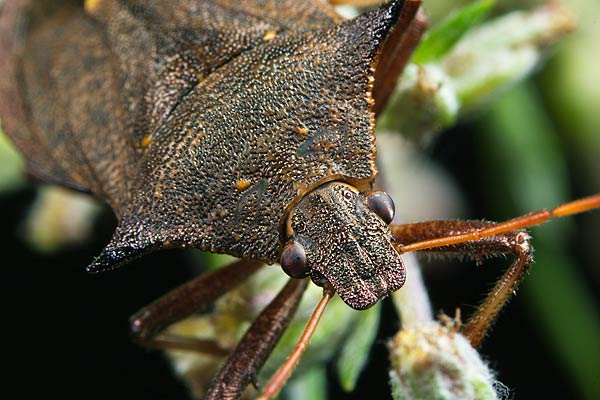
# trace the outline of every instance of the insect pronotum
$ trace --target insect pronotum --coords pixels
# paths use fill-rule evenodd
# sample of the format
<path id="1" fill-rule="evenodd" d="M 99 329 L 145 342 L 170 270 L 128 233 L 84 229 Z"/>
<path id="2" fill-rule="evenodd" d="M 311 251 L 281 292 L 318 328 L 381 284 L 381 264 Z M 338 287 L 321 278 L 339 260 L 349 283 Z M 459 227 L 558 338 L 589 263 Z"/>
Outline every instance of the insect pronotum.
<path id="1" fill-rule="evenodd" d="M 347 22 L 320 1 L 120 1 L 116 0 L 60 1 L 5 0 L 0 18 L 0 112 L 4 129 L 27 158 L 30 173 L 42 179 L 94 194 L 113 208 L 119 222 L 112 240 L 88 268 L 91 273 L 112 269 L 158 249 L 189 247 L 236 256 L 240 261 L 200 277 L 167 294 L 132 317 L 132 331 L 137 340 L 147 346 L 216 351 L 210 344 L 191 341 L 163 333 L 165 327 L 209 305 L 264 265 L 279 262 L 291 280 L 255 321 L 213 380 L 206 398 L 236 398 L 250 384 L 287 326 L 309 281 L 325 288 L 323 298 L 293 356 L 263 389 L 263 399 L 275 396 L 291 372 L 330 297 L 337 294 L 353 309 L 367 309 L 403 285 L 406 278 L 401 253 L 417 251 L 464 253 L 479 259 L 492 254 L 512 254 L 515 261 L 461 331 L 476 347 L 532 262 L 529 235 L 521 229 L 549 219 L 600 207 L 600 196 L 594 196 L 499 224 L 488 222 L 436 221 L 402 225 L 392 224 L 395 204 L 385 192 L 373 189 L 376 176 L 373 123 L 425 28 L 419 0 L 393 1 Z"/>

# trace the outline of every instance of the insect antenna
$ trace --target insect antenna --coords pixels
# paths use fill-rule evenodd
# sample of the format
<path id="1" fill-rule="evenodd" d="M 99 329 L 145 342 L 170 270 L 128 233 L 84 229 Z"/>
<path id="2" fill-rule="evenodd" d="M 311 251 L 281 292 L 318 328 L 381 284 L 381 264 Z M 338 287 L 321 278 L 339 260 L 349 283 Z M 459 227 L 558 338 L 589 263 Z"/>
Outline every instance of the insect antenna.
<path id="1" fill-rule="evenodd" d="M 306 349 L 311 338 L 315 331 L 320 319 L 323 314 L 328 303 L 335 293 L 334 288 L 330 285 L 326 285 L 323 290 L 323 296 L 316 307 L 294 349 L 283 364 L 279 368 L 264 387 L 263 393 L 257 400 L 267 400 L 276 396 L 283 386 L 293 371 L 299 360 Z"/>

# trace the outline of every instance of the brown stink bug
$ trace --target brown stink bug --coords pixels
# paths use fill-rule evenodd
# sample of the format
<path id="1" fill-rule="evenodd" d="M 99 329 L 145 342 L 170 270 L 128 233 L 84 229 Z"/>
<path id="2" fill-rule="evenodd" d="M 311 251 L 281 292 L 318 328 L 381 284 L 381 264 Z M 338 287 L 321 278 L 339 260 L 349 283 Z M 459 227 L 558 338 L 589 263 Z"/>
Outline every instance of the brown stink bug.
<path id="1" fill-rule="evenodd" d="M 515 255 L 515 262 L 461 330 L 476 347 L 533 261 L 528 234 L 522 229 L 556 216 L 569 215 L 600 206 L 598 195 L 498 224 L 489 222 L 438 221 L 391 226 L 395 206 L 386 192 L 374 190 L 375 166 L 374 118 L 384 105 L 397 78 L 425 28 L 418 0 L 394 1 L 348 21 L 320 1 L 121 1 L 117 0 L 57 1 L 5 0 L 0 18 L 0 111 L 4 129 L 27 158 L 29 171 L 40 179 L 95 194 L 112 208 L 119 222 L 111 241 L 87 269 L 91 272 L 110 270 L 156 250 L 189 247 L 240 257 L 239 262 L 199 277 L 167 294 L 131 317 L 134 338 L 147 346 L 212 351 L 200 344 L 162 333 L 171 324 L 205 308 L 264 265 L 279 262 L 291 279 L 253 324 L 212 381 L 207 399 L 236 398 L 253 380 L 287 326 L 309 281 L 324 288 L 324 295 L 295 353 L 264 389 L 266 399 L 277 394 L 305 346 L 329 298 L 336 293 L 353 309 L 367 309 L 402 286 L 406 278 L 401 253 L 419 251 L 466 254 L 478 259 L 497 254 Z"/>

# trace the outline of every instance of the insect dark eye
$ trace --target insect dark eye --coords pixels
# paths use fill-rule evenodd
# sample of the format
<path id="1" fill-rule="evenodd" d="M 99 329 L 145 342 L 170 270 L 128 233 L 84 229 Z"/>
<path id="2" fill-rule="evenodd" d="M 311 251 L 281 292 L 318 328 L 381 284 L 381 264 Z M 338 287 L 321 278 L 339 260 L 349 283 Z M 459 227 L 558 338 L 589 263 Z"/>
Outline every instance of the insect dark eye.
<path id="1" fill-rule="evenodd" d="M 365 201 L 369 208 L 383 220 L 386 224 L 390 224 L 394 217 L 395 211 L 394 203 L 390 196 L 386 193 L 381 191 L 375 191 L 366 193 Z"/>
<path id="2" fill-rule="evenodd" d="M 353 193 L 349 190 L 343 190 L 343 197 L 348 200 L 352 199 L 353 195 Z"/>
<path id="3" fill-rule="evenodd" d="M 301 244 L 292 241 L 287 244 L 284 249 L 281 256 L 281 261 L 280 263 L 283 269 L 290 277 L 297 278 L 303 278 L 307 276 L 309 272 L 307 265 L 307 260 L 304 248 Z"/>

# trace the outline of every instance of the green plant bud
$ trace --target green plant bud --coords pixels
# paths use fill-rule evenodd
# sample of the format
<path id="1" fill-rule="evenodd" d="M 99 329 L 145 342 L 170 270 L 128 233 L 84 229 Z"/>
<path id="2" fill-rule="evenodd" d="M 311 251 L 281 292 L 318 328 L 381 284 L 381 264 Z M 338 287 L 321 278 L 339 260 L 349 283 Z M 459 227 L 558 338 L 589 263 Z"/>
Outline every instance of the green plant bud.
<path id="1" fill-rule="evenodd" d="M 439 131 L 454 124 L 459 117 L 531 74 L 543 59 L 547 50 L 574 27 L 573 16 L 565 9 L 553 3 L 535 9 L 529 12 L 515 11 L 473 28 L 456 26 L 462 20 L 465 25 L 473 20 L 453 16 L 452 23 L 442 23 L 442 27 L 435 30 L 436 35 L 425 40 L 426 49 L 417 49 L 415 63 L 408 65 L 386 110 L 379 122 L 381 127 L 398 130 L 404 135 L 427 142 Z M 441 40 L 447 37 L 445 30 L 452 32 L 458 29 L 465 32 L 456 43 L 449 47 L 446 43 L 438 44 L 433 39 L 437 37 Z M 441 49 L 447 49 L 446 53 L 440 53 Z"/>
<path id="2" fill-rule="evenodd" d="M 394 399 L 401 400 L 485 400 L 498 398 L 495 387 L 497 384 L 492 373 L 466 338 L 452 329 L 444 326 L 437 322 L 431 322 L 400 331 L 389 344 L 391 361 L 390 377 Z"/>

